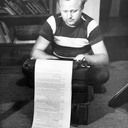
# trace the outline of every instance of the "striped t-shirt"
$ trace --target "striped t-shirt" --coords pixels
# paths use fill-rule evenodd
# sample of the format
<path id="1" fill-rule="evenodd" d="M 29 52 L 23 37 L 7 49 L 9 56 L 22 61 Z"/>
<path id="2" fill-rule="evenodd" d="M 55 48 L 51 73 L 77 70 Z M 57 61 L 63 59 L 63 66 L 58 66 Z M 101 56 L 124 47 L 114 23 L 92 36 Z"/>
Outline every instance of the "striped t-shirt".
<path id="1" fill-rule="evenodd" d="M 93 45 L 102 40 L 103 40 L 103 37 L 100 30 L 98 25 L 97 24 L 94 19 L 83 13 L 78 24 L 74 27 L 70 27 L 66 25 L 62 18 L 60 14 L 58 14 L 54 16 L 53 15 L 49 17 L 42 27 L 39 34 L 51 42 L 52 42 L 53 52 L 53 54 L 60 58 L 63 58 L 70 59 L 74 57 L 79 54 L 83 54 L 88 53 L 91 49 L 91 45 Z"/>

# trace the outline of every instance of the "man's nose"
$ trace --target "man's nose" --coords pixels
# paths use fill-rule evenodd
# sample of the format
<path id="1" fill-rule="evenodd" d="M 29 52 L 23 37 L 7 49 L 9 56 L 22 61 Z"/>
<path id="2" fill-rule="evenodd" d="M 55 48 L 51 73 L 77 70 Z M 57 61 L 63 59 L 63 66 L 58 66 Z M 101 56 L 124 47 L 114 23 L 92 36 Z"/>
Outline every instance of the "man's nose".
<path id="1" fill-rule="evenodd" d="M 72 13 L 70 12 L 69 11 L 67 15 L 68 19 L 71 19 L 72 17 Z"/>

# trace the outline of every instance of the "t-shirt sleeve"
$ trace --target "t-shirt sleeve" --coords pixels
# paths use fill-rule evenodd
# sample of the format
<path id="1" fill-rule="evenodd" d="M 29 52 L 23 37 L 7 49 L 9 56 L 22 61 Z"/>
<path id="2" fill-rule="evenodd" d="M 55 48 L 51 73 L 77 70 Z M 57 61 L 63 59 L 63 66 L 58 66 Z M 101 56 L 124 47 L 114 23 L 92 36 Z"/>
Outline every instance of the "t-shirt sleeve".
<path id="1" fill-rule="evenodd" d="M 49 23 L 46 21 L 41 28 L 39 32 L 39 36 L 40 35 L 46 39 L 51 42 L 53 39 L 53 32 L 51 27 Z"/>
<path id="2" fill-rule="evenodd" d="M 91 45 L 95 44 L 103 40 L 103 36 L 100 29 L 99 25 L 93 20 L 89 23 L 88 28 L 89 33 L 88 31 L 89 34 L 88 35 L 88 39 Z"/>

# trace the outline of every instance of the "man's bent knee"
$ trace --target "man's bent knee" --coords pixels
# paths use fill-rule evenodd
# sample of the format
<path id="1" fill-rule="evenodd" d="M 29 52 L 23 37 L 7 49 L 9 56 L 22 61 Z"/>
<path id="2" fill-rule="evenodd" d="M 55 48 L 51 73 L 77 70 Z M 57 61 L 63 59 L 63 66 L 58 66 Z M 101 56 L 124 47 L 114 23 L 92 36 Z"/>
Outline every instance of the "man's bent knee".
<path id="1" fill-rule="evenodd" d="M 88 73 L 88 80 L 93 83 L 103 84 L 103 83 L 107 82 L 110 76 L 110 74 L 107 68 L 108 67 L 102 66 L 94 66 L 89 69 L 87 75 Z"/>

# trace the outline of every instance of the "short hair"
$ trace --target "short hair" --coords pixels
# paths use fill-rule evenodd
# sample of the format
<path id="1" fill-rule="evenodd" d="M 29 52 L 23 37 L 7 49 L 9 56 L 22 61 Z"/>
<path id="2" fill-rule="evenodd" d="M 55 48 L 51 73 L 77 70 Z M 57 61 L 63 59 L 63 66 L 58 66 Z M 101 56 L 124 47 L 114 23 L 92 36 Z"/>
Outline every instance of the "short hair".
<path id="1" fill-rule="evenodd" d="M 81 0 L 81 7 L 84 8 L 84 5 L 87 0 Z M 60 0 L 57 0 L 57 1 L 59 5 Z M 67 1 L 71 1 L 69 0 L 64 0 Z"/>
<path id="2" fill-rule="evenodd" d="M 83 3 L 84 3 L 88 0 L 81 0 L 82 2 Z M 58 4 L 60 0 L 57 0 Z M 64 0 L 67 1 L 71 1 L 69 0 Z"/>

